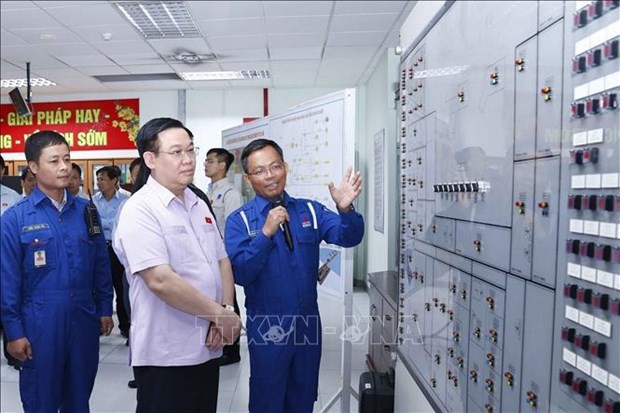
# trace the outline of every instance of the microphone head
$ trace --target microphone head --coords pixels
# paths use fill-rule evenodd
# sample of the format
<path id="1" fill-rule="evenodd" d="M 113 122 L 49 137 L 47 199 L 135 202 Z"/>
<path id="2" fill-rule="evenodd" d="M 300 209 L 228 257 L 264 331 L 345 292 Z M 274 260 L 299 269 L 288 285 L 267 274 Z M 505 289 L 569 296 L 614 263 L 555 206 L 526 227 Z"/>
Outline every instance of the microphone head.
<path id="1" fill-rule="evenodd" d="M 273 208 L 283 205 L 284 205 L 283 199 L 282 196 L 278 196 L 280 197 L 277 197 L 273 200 L 272 205 Z"/>

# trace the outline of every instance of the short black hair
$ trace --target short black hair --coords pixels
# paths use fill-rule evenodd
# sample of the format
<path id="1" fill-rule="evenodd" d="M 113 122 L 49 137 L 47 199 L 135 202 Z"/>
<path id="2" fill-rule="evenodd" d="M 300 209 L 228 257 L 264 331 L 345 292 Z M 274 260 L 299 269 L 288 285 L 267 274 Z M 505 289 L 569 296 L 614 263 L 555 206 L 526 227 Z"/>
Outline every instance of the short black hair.
<path id="1" fill-rule="evenodd" d="M 134 193 L 146 184 L 151 172 L 144 162 L 144 152 L 158 152 L 160 148 L 159 133 L 169 129 L 179 128 L 184 129 L 193 141 L 193 134 L 181 121 L 171 118 L 155 118 L 150 120 L 139 129 L 136 139 L 136 145 L 142 162 L 138 177 L 132 188 L 132 192 Z"/>
<path id="2" fill-rule="evenodd" d="M 77 163 L 73 162 L 72 163 L 72 170 L 76 170 L 81 178 L 82 176 L 82 170 L 80 166 Z"/>
<path id="3" fill-rule="evenodd" d="M 29 167 L 27 167 L 23 169 L 21 175 L 21 180 L 24 181 L 25 181 L 28 173 L 31 173 L 34 177 L 34 175 L 31 171 Z"/>
<path id="4" fill-rule="evenodd" d="M 270 146 L 274 148 L 280 157 L 282 161 L 284 161 L 283 152 L 281 148 L 275 141 L 267 139 L 257 139 L 252 141 L 243 149 L 241 157 L 241 161 L 243 169 L 245 173 L 249 173 L 247 162 L 247 159 L 252 153 L 262 149 L 268 146 Z"/>
<path id="5" fill-rule="evenodd" d="M 0 168 L 4 169 L 5 165 L 5 162 L 2 156 L 0 154 Z"/>
<path id="6" fill-rule="evenodd" d="M 96 175 L 97 176 L 100 174 L 105 174 L 110 179 L 114 179 L 118 178 L 118 173 L 117 169 L 113 166 L 105 166 L 97 170 Z"/>
<path id="7" fill-rule="evenodd" d="M 207 156 L 208 156 L 213 153 L 215 153 L 217 158 L 219 162 L 225 162 L 226 164 L 226 171 L 227 173 L 234 160 L 234 155 L 227 150 L 223 148 L 212 148 L 207 152 Z"/>
<path id="8" fill-rule="evenodd" d="M 28 162 L 33 161 L 38 163 L 42 150 L 47 147 L 65 144 L 69 149 L 69 145 L 63 136 L 57 132 L 49 130 L 44 130 L 35 133 L 26 139 L 24 153 Z"/>
<path id="9" fill-rule="evenodd" d="M 140 157 L 136 158 L 130 163 L 129 170 L 130 174 L 131 173 L 135 167 L 140 166 L 142 161 Z"/>

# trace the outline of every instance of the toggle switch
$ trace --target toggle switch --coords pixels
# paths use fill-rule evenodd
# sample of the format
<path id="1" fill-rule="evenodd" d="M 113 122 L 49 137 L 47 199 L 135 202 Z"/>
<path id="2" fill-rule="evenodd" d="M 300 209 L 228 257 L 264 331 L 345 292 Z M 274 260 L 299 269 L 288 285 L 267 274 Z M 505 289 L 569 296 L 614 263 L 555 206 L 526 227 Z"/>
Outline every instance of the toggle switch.
<path id="1" fill-rule="evenodd" d="M 486 385 L 486 391 L 490 393 L 493 393 L 494 391 L 494 382 L 490 379 L 486 379 L 485 383 Z"/>
<path id="2" fill-rule="evenodd" d="M 478 374 L 476 370 L 471 370 L 470 373 L 470 380 L 475 383 L 477 383 Z"/>
<path id="3" fill-rule="evenodd" d="M 598 196 L 594 195 L 591 195 L 588 199 L 588 209 L 592 211 L 596 211 L 598 206 Z"/>
<path id="4" fill-rule="evenodd" d="M 515 205 L 517 209 L 517 213 L 521 215 L 525 214 L 525 202 L 521 201 L 517 201 L 516 200 Z"/>
<path id="5" fill-rule="evenodd" d="M 574 373 L 565 369 L 561 369 L 559 375 L 560 382 L 570 386 L 571 385 L 572 385 Z"/>
<path id="6" fill-rule="evenodd" d="M 605 43 L 603 47 L 603 54 L 605 58 L 610 60 L 618 57 L 619 41 L 620 40 L 613 40 L 613 41 Z"/>
<path id="7" fill-rule="evenodd" d="M 589 9 L 585 8 L 584 9 L 576 12 L 573 16 L 573 24 L 574 28 L 580 28 L 586 25 L 588 21 L 588 10 Z"/>
<path id="8" fill-rule="evenodd" d="M 481 333 L 481 329 L 479 327 L 475 327 L 475 328 L 472 334 L 475 338 L 480 339 Z"/>
<path id="9" fill-rule="evenodd" d="M 490 84 L 492 85 L 496 85 L 498 84 L 499 76 L 498 72 L 494 72 L 490 74 Z"/>
<path id="10" fill-rule="evenodd" d="M 531 408 L 535 408 L 537 404 L 537 394 L 532 391 L 527 391 L 526 394 L 526 402 L 530 407 Z"/>
<path id="11" fill-rule="evenodd" d="M 606 355 L 606 343 L 599 342 L 595 340 L 591 340 L 590 345 L 590 353 L 595 356 L 602 359 L 605 359 Z"/>
<path id="12" fill-rule="evenodd" d="M 585 395 L 587 391 L 587 381 L 583 379 L 577 378 L 573 381 L 572 386 L 572 390 L 577 393 L 583 395 Z"/>
<path id="13" fill-rule="evenodd" d="M 551 99 L 551 87 L 549 86 L 543 86 L 540 91 L 543 96 L 543 100 L 546 101 L 552 100 Z"/>
<path id="14" fill-rule="evenodd" d="M 584 56 L 580 56 L 573 59 L 572 64 L 573 69 L 573 73 L 577 74 L 582 73 L 586 71 L 586 57 Z"/>
<path id="15" fill-rule="evenodd" d="M 505 381 L 506 379 L 506 383 L 509 387 L 513 387 L 514 383 L 514 378 L 513 374 L 509 372 L 505 372 L 504 375 Z"/>
<path id="16" fill-rule="evenodd" d="M 578 150 L 576 151 L 575 152 L 575 163 L 579 165 L 582 165 L 583 163 L 583 150 Z"/>
<path id="17" fill-rule="evenodd" d="M 491 297 L 487 297 L 486 299 L 487 305 L 490 310 L 493 310 L 494 308 L 494 299 Z"/>
<path id="18" fill-rule="evenodd" d="M 598 406 L 602 406 L 603 402 L 603 398 L 604 396 L 603 392 L 594 388 L 589 388 L 587 394 L 587 398 L 589 402 Z"/>

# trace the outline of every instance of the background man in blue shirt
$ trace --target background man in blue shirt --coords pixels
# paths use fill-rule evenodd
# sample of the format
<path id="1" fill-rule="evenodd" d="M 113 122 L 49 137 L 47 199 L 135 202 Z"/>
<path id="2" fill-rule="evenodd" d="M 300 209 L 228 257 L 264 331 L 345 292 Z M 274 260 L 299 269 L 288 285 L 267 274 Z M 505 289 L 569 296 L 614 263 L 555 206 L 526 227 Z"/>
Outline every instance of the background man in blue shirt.
<path id="1" fill-rule="evenodd" d="M 102 234 L 89 235 L 85 217 L 86 200 L 74 197 L 66 189 L 71 165 L 68 145 L 62 135 L 52 131 L 41 131 L 30 136 L 25 142 L 25 153 L 29 167 L 38 180 L 31 195 L 20 200 L 0 217 L 0 250 L 1 254 L 0 303 L 2 319 L 8 340 L 8 352 L 22 363 L 20 374 L 20 393 L 24 412 L 62 411 L 67 412 L 88 412 L 90 396 L 98 367 L 100 334 L 109 335 L 113 327 L 112 314 L 112 292 L 109 261 Z"/>
<path id="2" fill-rule="evenodd" d="M 362 216 L 353 210 L 353 201 L 360 195 L 362 179 L 360 172 L 353 173 L 350 167 L 339 187 L 329 184 L 329 190 L 339 212 L 334 213 L 318 202 L 290 197 L 285 191 L 288 166 L 284 161 L 282 149 L 273 141 L 265 139 L 253 140 L 243 151 L 241 158 L 245 179 L 256 192 L 256 197 L 228 217 L 225 234 L 226 248 L 233 265 L 235 282 L 244 287 L 246 298 L 248 343 L 250 358 L 250 412 L 312 412 L 317 395 L 321 347 L 321 326 L 317 300 L 317 274 L 319 266 L 319 244 L 323 241 L 345 247 L 352 247 L 360 243 L 363 237 L 364 225 Z"/>
<path id="3" fill-rule="evenodd" d="M 99 192 L 92 197 L 101 218 L 102 229 L 106 242 L 108 255 L 110 260 L 112 282 L 116 295 L 116 312 L 119 323 L 119 329 L 123 337 L 128 338 L 129 336 L 130 322 L 128 313 L 124 303 L 124 292 L 123 279 L 125 274 L 125 270 L 112 247 L 113 233 L 121 205 L 130 197 L 118 191 L 119 174 L 115 167 L 111 166 L 105 166 L 96 171 L 97 184 Z"/>

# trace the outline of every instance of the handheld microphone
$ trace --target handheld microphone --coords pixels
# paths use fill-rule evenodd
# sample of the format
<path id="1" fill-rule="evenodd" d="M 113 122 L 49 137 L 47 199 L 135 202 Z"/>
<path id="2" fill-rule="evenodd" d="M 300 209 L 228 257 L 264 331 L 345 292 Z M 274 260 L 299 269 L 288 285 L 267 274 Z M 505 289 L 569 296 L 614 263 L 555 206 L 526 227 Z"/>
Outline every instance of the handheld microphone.
<path id="1" fill-rule="evenodd" d="M 294 245 L 289 223 L 288 221 L 284 221 L 284 222 L 280 224 L 280 228 L 283 232 L 286 243 L 290 251 L 294 251 Z M 282 198 L 277 198 L 273 204 L 272 203 L 272 208 L 274 208 L 280 206 L 284 206 Z"/>

